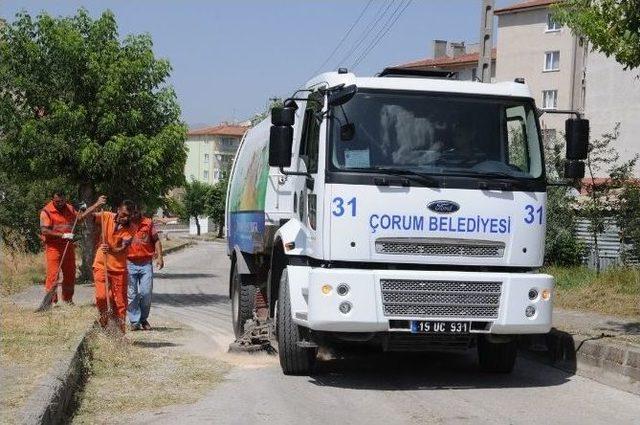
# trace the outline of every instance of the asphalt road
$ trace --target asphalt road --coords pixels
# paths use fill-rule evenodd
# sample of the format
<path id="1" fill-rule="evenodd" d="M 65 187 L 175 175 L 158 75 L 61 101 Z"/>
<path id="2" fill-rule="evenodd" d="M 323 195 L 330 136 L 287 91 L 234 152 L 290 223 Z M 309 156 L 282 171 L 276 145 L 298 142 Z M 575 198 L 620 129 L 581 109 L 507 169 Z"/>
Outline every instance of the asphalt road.
<path id="1" fill-rule="evenodd" d="M 474 352 L 458 355 L 360 354 L 344 359 L 333 359 L 329 356 L 318 364 L 317 372 L 312 377 L 290 377 L 282 375 L 276 355 L 230 355 L 225 353 L 228 343 L 233 341 L 228 296 L 228 261 L 223 243 L 200 243 L 195 246 L 169 256 L 165 269 L 158 273 L 155 281 L 153 315 L 180 321 L 198 330 L 201 337 L 194 340 L 191 349 L 199 353 L 228 362 L 233 366 L 225 381 L 193 405 L 173 407 L 139 417 L 135 422 L 176 425 L 208 423 L 225 424 L 423 424 L 427 423 L 476 424 L 589 424 L 593 423 L 640 424 L 640 397 L 520 357 L 513 373 L 507 376 L 485 374 L 478 369 Z"/>

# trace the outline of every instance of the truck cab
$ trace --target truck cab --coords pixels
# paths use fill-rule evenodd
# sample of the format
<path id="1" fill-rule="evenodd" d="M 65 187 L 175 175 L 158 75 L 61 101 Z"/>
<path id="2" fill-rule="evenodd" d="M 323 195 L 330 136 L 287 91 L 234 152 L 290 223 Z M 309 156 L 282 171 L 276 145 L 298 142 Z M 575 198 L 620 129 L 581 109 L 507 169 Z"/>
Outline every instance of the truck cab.
<path id="1" fill-rule="evenodd" d="M 476 346 L 483 369 L 509 373 L 515 364 L 517 335 L 547 333 L 551 328 L 554 278 L 537 270 L 543 265 L 546 218 L 546 179 L 538 110 L 526 85 L 518 82 L 488 84 L 431 78 L 381 77 L 360 78 L 350 73 L 324 73 L 313 79 L 245 135 L 232 170 L 227 203 L 229 254 L 232 259 L 230 290 L 236 335 L 240 337 L 253 319 L 274 322 L 281 365 L 286 374 L 303 374 L 311 371 L 319 345 L 366 344 L 396 351 L 463 350 Z M 568 157 L 565 178 L 579 178 L 584 171 L 586 119 L 568 119 Z"/>

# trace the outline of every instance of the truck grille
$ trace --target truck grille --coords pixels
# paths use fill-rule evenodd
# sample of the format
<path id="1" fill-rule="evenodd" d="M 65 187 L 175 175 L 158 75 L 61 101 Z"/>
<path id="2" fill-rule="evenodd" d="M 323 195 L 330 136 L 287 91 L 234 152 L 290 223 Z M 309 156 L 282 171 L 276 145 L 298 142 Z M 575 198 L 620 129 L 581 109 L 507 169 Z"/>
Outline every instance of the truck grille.
<path id="1" fill-rule="evenodd" d="M 381 279 L 381 284 L 383 308 L 385 316 L 411 316 L 441 318 L 453 317 L 460 318 L 497 318 L 501 291 L 501 282 L 477 282 Z"/>
<path id="2" fill-rule="evenodd" d="M 504 242 L 457 239 L 427 238 L 420 239 L 416 238 L 381 238 L 376 240 L 375 245 L 376 253 L 381 254 L 404 255 L 439 256 L 470 257 L 494 257 L 498 258 L 504 256 L 505 246 Z"/>

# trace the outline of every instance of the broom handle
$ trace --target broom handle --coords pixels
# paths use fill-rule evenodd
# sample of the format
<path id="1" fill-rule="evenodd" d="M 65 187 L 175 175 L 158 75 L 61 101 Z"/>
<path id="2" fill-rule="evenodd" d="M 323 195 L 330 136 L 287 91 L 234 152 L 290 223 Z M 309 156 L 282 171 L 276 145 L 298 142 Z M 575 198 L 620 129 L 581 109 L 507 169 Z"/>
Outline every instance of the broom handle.
<path id="1" fill-rule="evenodd" d="M 57 269 L 55 280 L 55 285 L 53 289 L 53 290 L 57 289 L 59 276 L 61 271 L 62 266 L 68 250 L 69 245 L 71 242 L 71 240 L 67 240 L 64 250 Z M 78 215 L 77 213 L 70 233 L 74 233 L 78 220 Z"/>

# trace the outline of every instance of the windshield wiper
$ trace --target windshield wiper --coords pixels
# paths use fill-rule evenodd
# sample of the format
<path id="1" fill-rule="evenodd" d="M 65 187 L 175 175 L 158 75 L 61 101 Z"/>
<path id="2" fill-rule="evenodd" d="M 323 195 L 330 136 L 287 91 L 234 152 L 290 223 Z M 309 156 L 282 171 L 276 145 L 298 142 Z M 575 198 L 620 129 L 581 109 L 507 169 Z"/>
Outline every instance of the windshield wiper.
<path id="1" fill-rule="evenodd" d="M 531 178 L 525 176 L 519 177 L 508 173 L 496 171 L 495 172 L 473 171 L 464 170 L 462 171 L 453 171 L 446 174 L 453 175 L 469 176 L 478 177 L 495 178 L 516 179 L 527 178 Z"/>
<path id="2" fill-rule="evenodd" d="M 383 168 L 379 167 L 377 168 L 349 168 L 348 170 L 362 171 L 372 173 L 386 174 L 394 176 L 399 176 L 403 177 L 412 178 L 416 180 L 419 180 L 423 183 L 430 184 L 434 184 L 438 185 L 438 180 L 429 175 L 405 169 L 389 168 Z M 376 183 L 377 185 L 388 186 L 390 183 L 384 179 Z"/>

